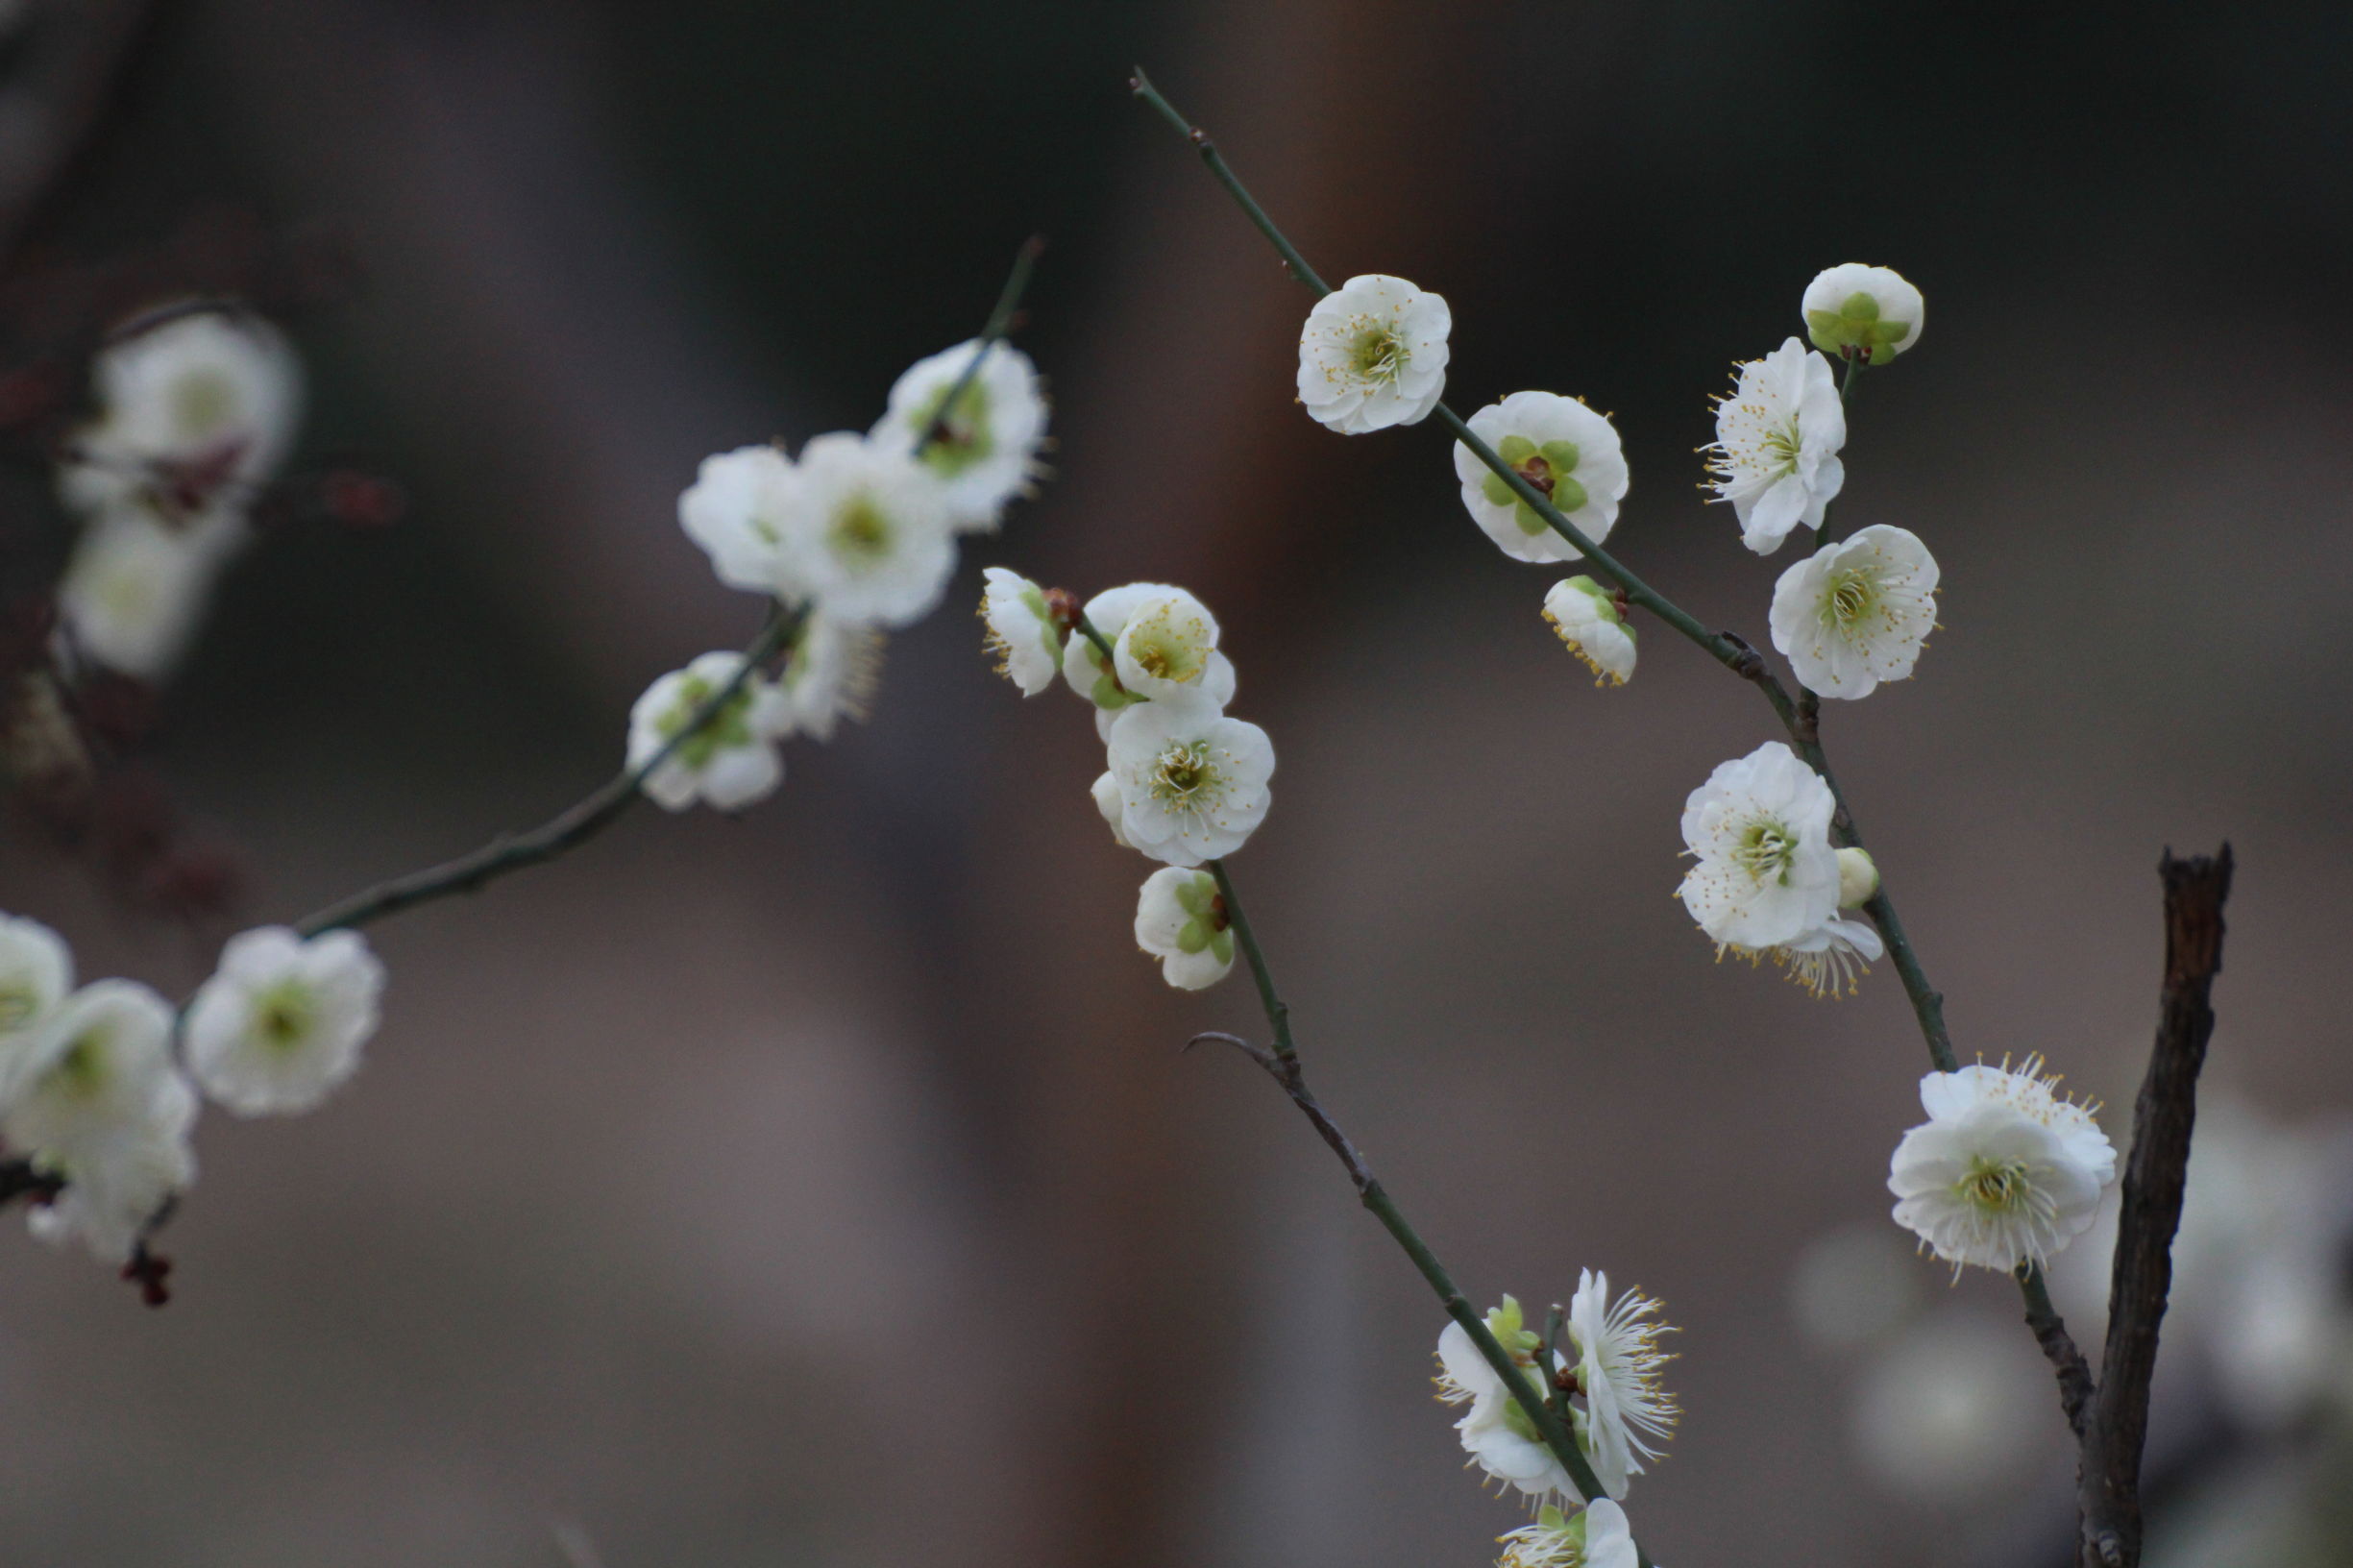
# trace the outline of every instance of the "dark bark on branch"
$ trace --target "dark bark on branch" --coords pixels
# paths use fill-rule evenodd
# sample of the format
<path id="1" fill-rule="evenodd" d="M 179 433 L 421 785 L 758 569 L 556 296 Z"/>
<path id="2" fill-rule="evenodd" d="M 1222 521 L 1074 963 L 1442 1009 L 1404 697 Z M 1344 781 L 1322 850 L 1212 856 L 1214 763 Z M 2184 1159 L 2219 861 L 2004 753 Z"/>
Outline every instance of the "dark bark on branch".
<path id="1" fill-rule="evenodd" d="M 2217 856 L 2177 860 L 2168 851 L 2159 868 L 2165 890 L 2167 953 L 2160 1022 L 2149 1066 L 2136 1102 L 2134 1140 L 2123 1180 L 2107 1332 L 2100 1380 L 2082 1447 L 2079 1490 L 2081 1568 L 2134 1568 L 2141 1556 L 2142 1530 L 2139 1486 L 2151 1380 L 2170 1282 L 2169 1248 L 2179 1221 L 2195 1109 L 2195 1088 L 2215 1021 L 2209 999 L 2214 976 L 2218 972 L 2233 859 L 2227 844 Z"/>
<path id="2" fill-rule="evenodd" d="M 2071 1429 L 2080 1442 L 2085 1433 L 2096 1388 L 2092 1370 L 2052 1304 L 2041 1270 L 2029 1263 L 2022 1267 L 2018 1276 L 2025 1305 L 2024 1319 L 2054 1370 L 2060 1388 L 2063 1409 Z"/>

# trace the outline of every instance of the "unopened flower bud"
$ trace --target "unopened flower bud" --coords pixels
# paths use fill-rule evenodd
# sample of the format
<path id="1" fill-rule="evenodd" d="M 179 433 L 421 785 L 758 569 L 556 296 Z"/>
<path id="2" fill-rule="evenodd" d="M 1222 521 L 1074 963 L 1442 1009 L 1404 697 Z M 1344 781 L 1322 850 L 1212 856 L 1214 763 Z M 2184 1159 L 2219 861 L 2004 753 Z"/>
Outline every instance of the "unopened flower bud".
<path id="1" fill-rule="evenodd" d="M 1839 874 L 1839 906 L 1842 910 L 1858 908 L 1877 894 L 1880 880 L 1872 857 L 1864 849 L 1850 846 L 1839 848 L 1836 852 Z"/>

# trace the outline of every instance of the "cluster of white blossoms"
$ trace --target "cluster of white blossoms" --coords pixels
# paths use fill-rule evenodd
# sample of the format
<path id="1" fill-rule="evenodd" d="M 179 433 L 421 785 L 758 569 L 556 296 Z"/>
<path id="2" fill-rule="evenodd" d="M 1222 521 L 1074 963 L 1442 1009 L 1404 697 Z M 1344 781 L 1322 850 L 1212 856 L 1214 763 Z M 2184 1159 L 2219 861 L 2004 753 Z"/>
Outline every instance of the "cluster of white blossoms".
<path id="1" fill-rule="evenodd" d="M 1567 1348 L 1553 1347 L 1547 1367 L 1543 1337 L 1528 1328 L 1520 1305 L 1509 1295 L 1485 1314 L 1485 1327 L 1512 1364 L 1521 1392 L 1558 1412 L 1605 1495 L 1585 1499 L 1522 1403 L 1460 1323 L 1450 1323 L 1437 1340 L 1438 1398 L 1469 1409 L 1456 1424 L 1464 1451 L 1488 1478 L 1521 1492 L 1538 1510 L 1535 1522 L 1505 1535 L 1499 1568 L 1630 1568 L 1636 1561 L 1630 1531 L 1618 1502 L 1671 1433 L 1679 1411 L 1659 1380 L 1668 1356 L 1656 1342 L 1669 1328 L 1656 1320 L 1659 1303 L 1631 1290 L 1610 1301 L 1606 1276 L 1584 1270 L 1561 1322 Z"/>
<path id="2" fill-rule="evenodd" d="M 106 978 L 76 989 L 71 952 L 57 933 L 30 919 L 0 917 L 0 1139 L 10 1154 L 62 1186 L 30 1212 L 34 1233 L 53 1241 L 78 1240 L 104 1262 L 125 1263 L 196 1173 L 191 1139 L 198 1109 L 197 1090 L 240 1115 L 293 1114 L 313 1109 L 356 1069 L 361 1049 L 377 1027 L 384 972 L 361 937 L 342 930 L 306 939 L 282 926 L 247 931 L 226 943 L 219 967 L 181 1013 L 136 981 Z"/>
<path id="3" fill-rule="evenodd" d="M 1165 583 L 1131 583 L 1097 594 L 1081 607 L 1068 593 L 1045 590 L 1005 568 L 989 568 L 981 607 L 985 648 L 1026 696 L 1040 695 L 1060 675 L 1070 690 L 1092 704 L 1108 765 L 1092 787 L 1093 798 L 1116 843 L 1165 864 L 1140 890 L 1134 930 L 1140 948 L 1162 961 L 1164 979 L 1180 989 L 1206 989 L 1230 972 L 1236 948 L 1214 866 L 1248 840 L 1267 812 L 1275 759 L 1270 740 L 1261 727 L 1224 713 L 1236 691 L 1236 668 L 1219 647 L 1219 623 L 1194 594 Z"/>
<path id="4" fill-rule="evenodd" d="M 2095 1224 L 2104 1188 L 2116 1177 L 2116 1150 L 2095 1120 L 2095 1109 L 2061 1095 L 2039 1056 L 2028 1058 L 2016 1069 L 1976 1065 L 1952 1072 L 1932 1072 L 1922 1079 L 1921 1099 L 1929 1121 L 1907 1132 L 1894 1152 L 1888 1185 L 1899 1200 L 1893 1215 L 1940 1259 L 1959 1268 L 1970 1265 L 2009 1272 L 2030 1263 L 2039 1269 Z"/>
<path id="5" fill-rule="evenodd" d="M 1840 542 L 1826 537 L 1826 509 L 1845 484 L 1841 450 L 1848 436 L 1842 394 L 1825 353 L 1850 360 L 1850 379 L 1862 364 L 1883 365 L 1916 342 L 1925 308 L 1918 290 L 1890 269 L 1849 263 L 1824 271 L 1806 289 L 1802 307 L 1816 353 L 1792 336 L 1767 357 L 1740 366 L 1735 390 L 1717 404 L 1717 441 L 1707 448 L 1717 500 L 1732 503 L 1747 546 L 1760 555 L 1774 553 L 1800 525 L 1817 531 L 1817 551 L 1785 571 L 1777 584 L 1769 615 L 1772 639 L 1804 686 L 1821 698 L 1851 699 L 1867 696 L 1882 682 L 1908 678 L 1935 621 L 1939 568 L 1920 538 L 1902 528 L 1875 524 Z"/>
<path id="6" fill-rule="evenodd" d="M 153 681 L 170 674 L 193 635 L 219 574 L 253 537 L 248 511 L 290 452 L 303 409 L 301 364 L 283 336 L 259 317 L 224 307 L 204 306 L 166 313 L 152 325 L 135 325 L 98 352 L 90 372 L 98 414 L 70 436 L 58 478 L 61 499 L 84 523 L 57 592 L 64 631 L 74 651 L 111 669 Z"/>
<path id="7" fill-rule="evenodd" d="M 632 709 L 626 756 L 632 770 L 652 766 L 642 787 L 658 804 L 675 812 L 701 800 L 723 810 L 740 809 L 774 791 L 784 776 L 778 743 L 795 734 L 826 741 L 843 717 L 861 718 L 875 682 L 884 633 L 919 620 L 937 605 L 956 566 L 958 535 L 996 528 L 1007 506 L 1039 474 L 1048 413 L 1036 371 L 1027 356 L 1004 342 L 973 340 L 926 357 L 898 377 L 884 414 L 870 431 L 822 433 L 806 441 L 796 457 L 775 445 L 750 446 L 708 456 L 679 502 L 679 524 L 727 586 L 772 597 L 797 618 L 782 673 L 772 679 L 733 652 L 709 652 L 653 682 Z M 723 694 L 721 709 L 699 727 L 694 720 Z"/>

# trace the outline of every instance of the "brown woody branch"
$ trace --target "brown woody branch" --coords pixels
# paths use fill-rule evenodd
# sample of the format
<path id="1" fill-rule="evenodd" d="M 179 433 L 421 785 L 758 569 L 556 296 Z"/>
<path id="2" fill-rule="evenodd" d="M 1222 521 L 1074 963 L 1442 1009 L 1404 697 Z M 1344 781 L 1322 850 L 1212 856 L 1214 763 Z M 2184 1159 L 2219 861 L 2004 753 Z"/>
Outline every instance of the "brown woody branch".
<path id="1" fill-rule="evenodd" d="M 2150 1385 L 2170 1282 L 2169 1249 L 2179 1222 L 2194 1119 L 2196 1082 L 2214 1027 L 2210 987 L 2221 965 L 2224 910 L 2234 861 L 2227 844 L 2214 857 L 2162 858 L 2167 946 L 2160 1021 L 2149 1066 L 2136 1102 L 2134 1140 L 2124 1175 L 2101 1375 L 2083 1436 L 2079 1474 L 2080 1568 L 2135 1568 L 2141 1556 L 2142 1523 L 2139 1490 Z"/>

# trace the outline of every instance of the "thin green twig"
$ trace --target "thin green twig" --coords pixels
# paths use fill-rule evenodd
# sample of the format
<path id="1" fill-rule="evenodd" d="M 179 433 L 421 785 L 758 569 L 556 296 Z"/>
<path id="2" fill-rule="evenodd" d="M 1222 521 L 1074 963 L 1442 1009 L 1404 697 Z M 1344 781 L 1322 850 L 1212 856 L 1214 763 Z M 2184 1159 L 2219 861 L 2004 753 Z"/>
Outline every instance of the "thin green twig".
<path id="1" fill-rule="evenodd" d="M 1579 551 L 1595 573 L 1625 592 L 1628 601 L 1649 611 L 1763 693 L 1799 752 L 1829 787 L 1838 802 L 1838 837 L 1844 845 L 1863 846 L 1843 793 L 1820 744 L 1814 713 L 1805 711 L 1771 673 L 1754 648 L 1730 633 L 1714 631 L 1648 584 L 1589 538 L 1485 442 L 1443 401 L 1434 411 L 1462 444 L 1564 541 Z M 1958 1066 L 1942 1017 L 1942 996 L 1932 989 L 1897 916 L 1891 897 L 1883 891 L 1863 907 L 1881 932 L 1904 987 L 1933 1062 L 1941 1071 Z M 1331 291 L 1239 182 L 1208 138 L 1138 71 L 1132 80 L 1133 90 L 1199 149 L 1211 170 L 1300 279 L 1320 297 Z"/>
<path id="2" fill-rule="evenodd" d="M 1270 1049 L 1224 1033 L 1195 1037 L 1232 1044 L 1251 1057 L 1282 1087 L 1342 1163 L 1366 1208 L 1391 1236 L 1436 1295 L 1449 1317 L 1461 1327 L 1585 1500 L 1606 1496 L 1564 1421 L 1541 1389 L 1533 1388 L 1439 1261 L 1372 1172 L 1362 1154 L 1310 1090 L 1291 1036 L 1288 1005 L 1284 1002 L 1222 859 L 1206 863 L 1216 881 L 1229 925 L 1250 968 L 1276 1042 Z"/>

